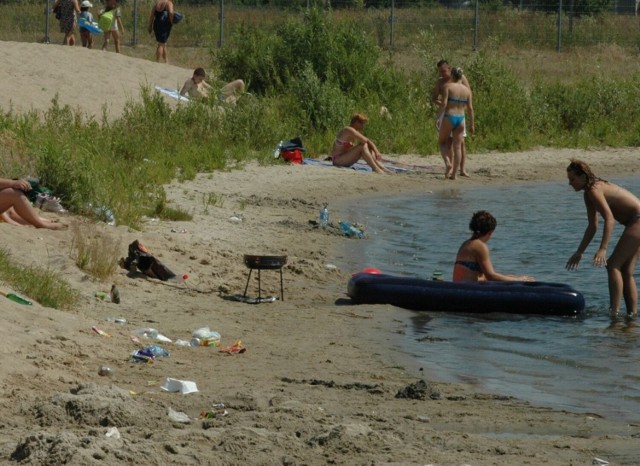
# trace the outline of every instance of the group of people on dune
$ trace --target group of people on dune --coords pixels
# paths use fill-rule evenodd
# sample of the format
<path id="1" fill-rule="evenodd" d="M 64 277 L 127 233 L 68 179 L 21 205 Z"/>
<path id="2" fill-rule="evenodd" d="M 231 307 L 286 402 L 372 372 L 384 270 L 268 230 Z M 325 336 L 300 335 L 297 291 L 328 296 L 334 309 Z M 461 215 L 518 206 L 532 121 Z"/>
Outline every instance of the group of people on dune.
<path id="1" fill-rule="evenodd" d="M 74 46 L 76 42 L 76 31 L 79 27 L 83 47 L 93 48 L 93 30 L 86 23 L 95 24 L 95 19 L 90 10 L 94 5 L 88 0 L 56 0 L 52 8 L 59 22 L 61 32 L 64 34 L 62 45 Z M 167 64 L 167 44 L 173 25 L 177 23 L 182 19 L 182 15 L 176 11 L 172 0 L 156 0 L 152 6 L 148 21 L 148 32 L 154 34 L 157 43 L 156 50 L 156 60 Z M 118 5 L 118 0 L 105 0 L 105 6 L 98 14 L 98 19 L 104 38 L 102 50 L 106 50 L 111 39 L 113 40 L 115 52 L 120 54 L 121 48 L 121 39 L 125 31 L 122 20 L 121 10 Z"/>

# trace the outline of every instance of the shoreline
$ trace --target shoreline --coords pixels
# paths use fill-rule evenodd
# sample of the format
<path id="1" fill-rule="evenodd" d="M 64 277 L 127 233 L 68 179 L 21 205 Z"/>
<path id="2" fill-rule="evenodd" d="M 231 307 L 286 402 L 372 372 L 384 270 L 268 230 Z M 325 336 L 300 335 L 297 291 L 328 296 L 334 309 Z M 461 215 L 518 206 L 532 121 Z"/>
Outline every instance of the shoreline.
<path id="1" fill-rule="evenodd" d="M 3 395 L 0 411 L 8 428 L 0 446 L 0 455 L 7 459 L 21 451 L 31 463 L 129 464 L 144 454 L 149 463 L 290 464 L 501 464 L 589 464 L 594 456 L 619 464 L 633 464 L 640 453 L 635 436 L 640 435 L 640 426 L 585 413 L 580 414 L 534 406 L 513 396 L 486 393 L 469 385 L 437 382 L 407 362 L 395 339 L 404 331 L 408 312 L 388 306 L 352 306 L 344 295 L 350 272 L 338 267 L 350 240 L 336 231 L 313 228 L 323 201 L 339 198 L 347 202 L 379 195 L 389 196 L 459 186 L 488 186 L 557 180 L 562 183 L 569 156 L 582 153 L 600 176 L 638 174 L 636 149 L 585 152 L 543 149 L 521 154 L 470 154 L 468 166 L 473 178 L 452 182 L 430 174 L 377 175 L 341 169 L 283 165 L 260 166 L 254 162 L 240 169 L 199 175 L 193 180 L 166 186 L 170 206 L 192 212 L 192 222 L 170 222 L 148 219 L 144 231 L 90 224 L 85 219 L 69 218 L 86 235 L 106 234 L 119 242 L 112 254 L 125 257 L 128 244 L 136 238 L 173 271 L 190 275 L 186 286 L 150 279 L 118 269 L 109 282 L 96 282 L 79 269 L 71 256 L 74 229 L 52 232 L 0 224 L 6 247 L 17 262 L 48 267 L 62 274 L 82 296 L 77 308 L 65 313 L 36 304 L 28 307 L 5 302 L 5 323 L 0 332 L 0 343 L 6 362 L 0 371 Z M 190 339 L 192 330 L 205 326 L 221 333 L 223 346 L 241 340 L 247 352 L 229 355 L 212 348 L 194 348 L 165 344 L 171 355 L 153 364 L 136 364 L 127 358 L 139 346 L 129 338 L 136 329 L 152 327 L 172 339 Z M 244 254 L 275 254 L 289 257 L 284 272 L 284 301 L 252 305 L 229 299 L 244 290 L 248 271 L 242 261 Z M 196 382 L 199 392 L 186 395 L 164 392 L 159 387 L 167 377 Z M 265 270 L 261 284 L 264 295 L 279 293 L 279 274 Z M 117 305 L 96 300 L 95 291 L 108 291 L 112 282 L 118 285 L 122 302 Z M 222 401 L 229 414 L 219 419 L 198 420 L 199 413 Z M 441 163 L 440 157 L 398 156 L 408 163 Z M 189 424 L 170 421 L 168 408 L 187 414 Z M 97 369 L 105 364 L 114 370 L 111 377 L 99 377 Z M 118 427 L 121 439 L 106 438 L 107 427 Z M 204 203 L 210 193 L 222 200 L 214 206 Z M 416 398 L 396 397 L 413 387 Z M 112 337 L 98 336 L 90 327 L 97 326 Z M 247 293 L 257 294 L 255 273 Z M 124 326 L 106 320 L 124 316 Z M 335 206 L 331 218 L 340 218 L 341 208 Z M 427 387 L 417 385 L 424 378 Z"/>
<path id="2" fill-rule="evenodd" d="M 473 382 L 463 380 L 455 368 L 451 367 L 442 370 L 446 373 L 445 378 L 438 374 L 438 363 L 431 364 L 424 360 L 425 356 L 412 340 L 425 335 L 413 333 L 410 328 L 414 319 L 419 319 L 418 313 L 397 308 L 385 308 L 374 304 L 362 306 L 369 307 L 377 311 L 393 313 L 392 322 L 401 322 L 403 327 L 397 324 L 396 337 L 393 343 L 397 350 L 395 351 L 396 357 L 393 361 L 396 365 L 407 367 L 407 373 L 420 377 L 424 375 L 430 380 L 446 384 L 467 384 L 476 391 L 503 395 L 507 396 L 511 394 L 511 390 L 500 382 L 501 378 L 497 377 L 493 383 L 486 385 L 481 377 L 476 377 L 469 372 L 468 376 Z M 636 424 L 640 422 L 640 417 L 633 411 L 623 410 L 612 403 L 607 394 L 603 399 L 596 398 L 588 400 L 565 399 L 562 392 L 547 393 L 549 398 L 554 400 L 550 402 L 545 401 L 545 394 L 523 387 L 524 391 L 516 395 L 519 399 L 541 408 L 546 408 L 554 410 L 565 410 L 585 414 L 595 413 L 596 415 L 611 419 L 619 419 L 622 423 Z M 347 271 L 355 272 L 366 266 L 379 267 L 388 273 L 405 274 L 427 278 L 430 274 L 428 268 L 424 270 L 425 275 L 417 275 L 421 272 L 412 268 L 410 273 L 405 269 L 388 272 L 381 263 L 376 263 L 370 260 L 357 262 L 357 253 L 352 253 L 347 262 L 358 265 L 342 267 Z M 614 171 L 607 175 L 615 183 L 625 182 L 619 177 L 640 179 L 640 177 Z M 442 187 L 435 189 L 427 195 L 422 192 L 422 198 L 428 199 L 431 194 L 437 197 L 439 192 L 447 192 L 450 188 L 444 187 L 450 185 L 444 181 Z M 445 313 L 427 313 L 432 319 L 446 318 Z M 574 193 L 567 185 L 567 196 L 577 195 L 581 202 L 582 195 Z M 375 230 L 379 231 L 383 229 L 383 224 L 377 220 Z M 476 186 L 465 186 L 460 190 L 475 190 Z M 372 217 L 376 217 L 369 209 L 367 218 L 373 221 Z M 409 202 L 414 194 L 400 194 L 401 198 L 407 195 Z M 342 244 L 343 248 L 352 248 L 351 244 Z M 546 180 L 543 182 L 557 184 L 555 180 Z M 506 386 L 513 386 L 513 382 L 507 382 Z M 491 385 L 501 387 L 496 389 L 491 389 Z M 373 201 L 369 204 L 375 206 L 377 202 Z M 604 400 L 604 399 L 609 400 L 609 405 Z M 592 380 L 588 376 L 585 380 Z M 365 246 L 365 249 L 373 247 Z M 392 204 L 398 205 L 397 201 Z M 348 203 L 345 210 L 349 208 Z M 434 337 L 438 341 L 438 336 Z M 605 321 L 607 316 L 605 312 Z M 564 387 L 570 390 L 570 387 Z"/>

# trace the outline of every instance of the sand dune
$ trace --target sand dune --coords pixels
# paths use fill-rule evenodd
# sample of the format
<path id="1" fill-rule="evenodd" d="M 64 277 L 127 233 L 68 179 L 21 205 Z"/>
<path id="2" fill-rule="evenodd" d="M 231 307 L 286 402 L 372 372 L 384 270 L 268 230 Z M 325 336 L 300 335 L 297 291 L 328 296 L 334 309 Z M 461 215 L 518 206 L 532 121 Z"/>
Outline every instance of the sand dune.
<path id="1" fill-rule="evenodd" d="M 67 105 L 80 110 L 88 116 L 101 117 L 105 107 L 109 119 L 120 115 L 127 100 L 139 98 L 141 87 L 146 86 L 152 88 L 156 85 L 163 87 L 178 88 L 191 76 L 192 70 L 129 57 L 124 55 L 97 49 L 90 50 L 82 47 L 64 47 L 60 45 L 11 42 L 0 42 L 0 58 L 4 66 L 0 70 L 0 84 L 4 92 L 0 92 L 0 108 L 22 112 L 33 110 L 40 112 L 47 110 L 57 94 L 59 105 Z"/>

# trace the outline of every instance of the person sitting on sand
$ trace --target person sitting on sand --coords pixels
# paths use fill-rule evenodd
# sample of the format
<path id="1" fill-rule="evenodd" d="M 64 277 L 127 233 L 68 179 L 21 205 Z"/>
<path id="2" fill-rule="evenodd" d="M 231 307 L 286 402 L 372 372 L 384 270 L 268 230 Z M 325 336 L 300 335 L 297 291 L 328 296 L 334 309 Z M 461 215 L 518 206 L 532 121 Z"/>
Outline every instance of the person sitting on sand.
<path id="1" fill-rule="evenodd" d="M 501 281 L 535 281 L 533 277 L 524 275 L 509 275 L 496 272 L 493 267 L 490 257 L 489 249 L 486 243 L 491 237 L 496 227 L 497 222 L 494 216 L 486 211 L 479 211 L 474 213 L 468 227 L 473 232 L 471 238 L 463 242 L 458 251 L 455 261 L 453 272 L 453 282 Z"/>
<path id="2" fill-rule="evenodd" d="M 361 133 L 368 121 L 368 117 L 361 113 L 357 113 L 352 116 L 350 125 L 343 128 L 339 131 L 334 142 L 331 153 L 332 161 L 334 166 L 345 167 L 349 167 L 356 163 L 359 159 L 364 159 L 367 164 L 377 173 L 392 173 L 381 164 L 382 156 L 375 143 Z"/>
<path id="3" fill-rule="evenodd" d="M 187 96 L 191 98 L 200 99 L 208 98 L 209 92 L 214 88 L 205 81 L 206 74 L 203 68 L 196 68 L 191 78 L 186 81 L 180 91 L 180 95 Z M 245 85 L 244 80 L 238 79 L 224 85 L 218 92 L 217 96 L 220 101 L 234 106 L 240 94 L 244 93 Z"/>
<path id="4" fill-rule="evenodd" d="M 571 256 L 566 265 L 567 270 L 576 270 L 584 252 L 596 233 L 598 224 L 598 213 L 604 220 L 603 234 L 600 245 L 593 258 L 593 265 L 597 267 L 605 266 L 607 270 L 610 301 L 610 312 L 618 313 L 623 295 L 628 315 L 637 314 L 638 295 L 634 272 L 640 252 L 640 199 L 628 190 L 595 176 L 588 164 L 580 160 L 572 159 L 567 169 L 568 182 L 575 191 L 584 191 L 583 197 L 586 208 L 588 224 L 576 252 Z M 611 255 L 607 260 L 606 253 L 616 220 L 625 227 Z"/>
<path id="5" fill-rule="evenodd" d="M 4 222 L 14 225 L 31 225 L 37 228 L 45 228 L 55 230 L 67 228 L 67 224 L 57 223 L 39 216 L 37 212 L 31 204 L 25 193 L 32 189 L 31 184 L 25 180 L 13 180 L 0 178 L 0 216 Z"/>

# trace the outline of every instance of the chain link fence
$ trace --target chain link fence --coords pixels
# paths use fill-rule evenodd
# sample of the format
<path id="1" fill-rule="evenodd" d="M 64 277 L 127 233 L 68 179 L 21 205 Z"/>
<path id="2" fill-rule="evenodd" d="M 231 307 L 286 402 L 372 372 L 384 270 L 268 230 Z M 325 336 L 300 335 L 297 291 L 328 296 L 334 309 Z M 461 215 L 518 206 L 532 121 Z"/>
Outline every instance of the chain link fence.
<path id="1" fill-rule="evenodd" d="M 170 41 L 171 47 L 221 47 L 227 44 L 232 33 L 241 25 L 258 28 L 301 19 L 306 8 L 318 7 L 331 9 L 337 18 L 351 20 L 366 30 L 384 50 L 396 51 L 408 50 L 425 31 L 431 34 L 447 49 L 480 49 L 488 44 L 511 44 L 517 47 L 542 48 L 560 50 L 576 46 L 617 45 L 623 47 L 640 48 L 640 18 L 637 14 L 640 0 L 442 0 L 438 2 L 431 0 L 193 0 L 179 2 L 175 8 L 185 14 L 185 20 L 173 29 Z M 147 33 L 148 18 L 153 4 L 152 0 L 119 0 L 123 22 L 127 33 L 125 43 L 131 45 L 154 44 L 153 36 Z M 26 37 L 42 37 L 38 30 L 28 31 L 44 25 L 44 42 L 58 42 L 59 27 L 50 9 L 55 0 L 47 0 L 39 6 L 44 8 L 44 21 L 21 24 L 21 34 Z M 15 21 L 20 22 L 19 9 L 28 7 L 37 8 L 35 3 L 22 4 L 17 0 L 4 0 L 0 6 L 0 13 L 14 14 Z M 94 0 L 94 17 L 102 7 L 99 0 Z M 5 36 L 0 31 L 0 40 L 17 40 Z"/>

